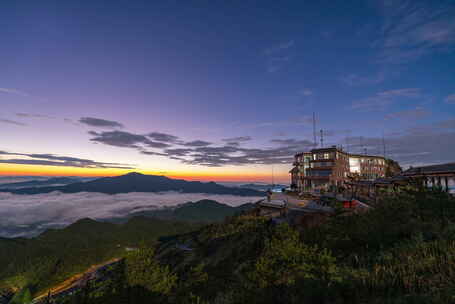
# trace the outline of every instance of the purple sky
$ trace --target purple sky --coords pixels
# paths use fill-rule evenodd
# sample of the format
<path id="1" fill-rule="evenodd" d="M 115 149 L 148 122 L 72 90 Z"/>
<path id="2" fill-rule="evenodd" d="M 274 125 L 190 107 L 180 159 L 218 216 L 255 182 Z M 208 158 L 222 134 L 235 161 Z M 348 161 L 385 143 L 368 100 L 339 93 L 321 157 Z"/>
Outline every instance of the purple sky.
<path id="1" fill-rule="evenodd" d="M 324 129 L 326 145 L 336 144 L 357 152 L 366 147 L 369 153 L 382 154 L 382 133 L 386 139 L 387 156 L 396 159 L 404 166 L 454 161 L 455 137 L 455 4 L 451 1 L 401 1 L 320 1 L 313 3 L 298 1 L 262 1 L 260 8 L 254 2 L 242 1 L 192 3 L 184 1 L 92 1 L 85 3 L 61 1 L 12 1 L 3 4 L 0 14 L 0 106 L 0 174 L 13 164 L 28 168 L 45 165 L 72 168 L 110 168 L 127 167 L 145 171 L 211 175 L 219 179 L 237 174 L 248 179 L 270 175 L 272 163 L 280 179 L 286 179 L 293 153 L 312 148 L 312 112 L 317 114 L 317 129 Z"/>

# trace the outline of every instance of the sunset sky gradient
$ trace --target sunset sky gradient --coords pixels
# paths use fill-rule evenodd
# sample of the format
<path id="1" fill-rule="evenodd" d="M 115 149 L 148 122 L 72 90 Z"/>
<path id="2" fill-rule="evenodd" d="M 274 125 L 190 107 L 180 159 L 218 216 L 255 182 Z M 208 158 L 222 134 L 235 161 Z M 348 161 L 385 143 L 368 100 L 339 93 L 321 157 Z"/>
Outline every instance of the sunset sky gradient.
<path id="1" fill-rule="evenodd" d="M 293 154 L 313 148 L 312 112 L 317 114 L 317 129 L 324 129 L 324 145 L 341 145 L 352 153 L 367 149 L 369 153 L 383 155 L 382 136 L 386 140 L 387 156 L 399 161 L 403 166 L 455 161 L 455 21 L 455 5 L 453 1 L 260 1 L 96 1 L 6 1 L 0 11 L 0 144 L 0 175 L 111 176 L 133 171 L 196 180 L 271 182 L 273 170 L 276 181 L 287 182 Z"/>

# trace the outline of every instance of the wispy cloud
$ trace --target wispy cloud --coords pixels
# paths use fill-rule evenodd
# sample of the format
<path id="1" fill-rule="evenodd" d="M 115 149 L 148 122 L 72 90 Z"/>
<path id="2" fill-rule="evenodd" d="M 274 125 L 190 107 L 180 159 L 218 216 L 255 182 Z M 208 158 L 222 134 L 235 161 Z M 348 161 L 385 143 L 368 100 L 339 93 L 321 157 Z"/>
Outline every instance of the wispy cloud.
<path id="1" fill-rule="evenodd" d="M 53 119 L 56 118 L 48 115 L 38 114 L 22 113 L 16 113 L 16 116 L 24 118 L 40 118 Z"/>
<path id="2" fill-rule="evenodd" d="M 25 97 L 31 96 L 29 94 L 23 91 L 17 90 L 18 89 L 6 88 L 0 88 L 0 92 L 3 93 L 17 95 Z"/>
<path id="3" fill-rule="evenodd" d="M 392 134 L 385 138 L 386 152 L 387 156 L 395 160 L 399 161 L 402 166 L 433 164 L 437 163 L 454 162 L 454 157 L 453 152 L 455 148 L 455 119 L 450 119 L 429 124 L 417 124 L 411 128 L 405 129 L 401 132 Z M 362 145 L 350 145 L 350 152 L 362 153 L 363 147 L 367 148 L 368 153 L 379 155 L 383 155 L 383 141 L 382 137 L 362 137 Z M 358 142 L 359 138 L 350 137 L 347 142 Z"/>
<path id="4" fill-rule="evenodd" d="M 385 79 L 385 73 L 383 72 L 378 72 L 377 74 L 371 75 L 365 75 L 349 74 L 341 77 L 340 80 L 343 83 L 349 86 L 353 86 L 372 85 L 382 83 Z"/>
<path id="5" fill-rule="evenodd" d="M 263 122 L 250 124 L 246 124 L 241 126 L 243 128 L 263 128 L 272 127 L 274 128 L 279 127 L 300 126 L 312 124 L 312 117 L 307 115 L 299 117 L 291 118 L 285 120 L 265 121 Z"/>
<path id="6" fill-rule="evenodd" d="M 227 142 L 246 142 L 251 140 L 253 139 L 249 136 L 242 136 L 238 137 L 228 138 L 222 139 L 222 141 Z"/>
<path id="7" fill-rule="evenodd" d="M 305 88 L 299 91 L 299 93 L 300 95 L 305 96 L 312 96 L 314 94 L 313 90 L 306 88 Z"/>
<path id="8" fill-rule="evenodd" d="M 227 138 L 221 140 L 221 141 L 226 142 L 227 145 L 232 146 L 239 146 L 244 143 L 252 140 L 253 139 L 249 136 L 243 136 L 239 137 Z"/>
<path id="9" fill-rule="evenodd" d="M 26 124 L 21 122 L 16 121 L 8 119 L 0 119 L 0 123 L 4 123 L 9 124 L 20 126 L 26 126 Z"/>
<path id="10" fill-rule="evenodd" d="M 448 104 L 455 104 L 455 92 L 454 94 L 448 95 L 445 99 L 444 101 Z"/>
<path id="11" fill-rule="evenodd" d="M 385 118 L 387 120 L 394 119 L 398 119 L 413 120 L 420 119 L 429 115 L 430 113 L 424 109 L 420 107 L 416 107 L 415 109 L 405 110 L 388 114 Z"/>
<path id="12" fill-rule="evenodd" d="M 397 101 L 401 98 L 418 98 L 422 96 L 421 89 L 417 88 L 407 88 L 403 89 L 390 90 L 379 92 L 372 96 L 356 101 L 352 103 L 351 108 L 359 110 L 369 111 L 378 110 L 383 110 L 390 104 Z"/>
<path id="13" fill-rule="evenodd" d="M 288 50 L 288 49 L 293 47 L 294 45 L 294 41 L 292 40 L 288 40 L 290 41 L 283 42 L 279 44 L 268 48 L 264 50 L 264 53 L 267 55 L 274 55 L 278 53 L 280 53 L 284 50 Z"/>
<path id="14" fill-rule="evenodd" d="M 266 57 L 266 61 L 267 71 L 271 73 L 275 72 L 283 68 L 287 63 L 291 61 L 292 57 L 291 50 L 294 46 L 294 40 L 290 40 L 268 48 L 263 51 L 264 56 Z"/>
<path id="15" fill-rule="evenodd" d="M 379 58 L 380 61 L 390 63 L 402 63 L 414 60 L 426 54 L 436 51 L 450 51 L 454 50 L 455 36 L 455 24 L 452 19 L 455 14 L 455 6 L 453 2 L 441 1 L 430 1 L 432 2 L 405 0 L 400 0 L 396 1 L 381 1 L 381 11 L 384 18 L 384 22 L 381 31 L 381 38 L 374 44 L 381 50 Z"/>

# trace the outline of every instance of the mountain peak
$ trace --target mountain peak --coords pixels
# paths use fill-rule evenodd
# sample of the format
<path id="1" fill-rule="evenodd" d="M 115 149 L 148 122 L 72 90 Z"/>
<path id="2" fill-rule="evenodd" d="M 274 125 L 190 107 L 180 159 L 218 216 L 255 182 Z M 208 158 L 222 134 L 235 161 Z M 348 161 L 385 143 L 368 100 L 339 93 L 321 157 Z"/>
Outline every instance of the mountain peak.
<path id="1" fill-rule="evenodd" d="M 145 175 L 137 172 L 131 172 L 124 175 L 125 176 L 143 176 Z"/>

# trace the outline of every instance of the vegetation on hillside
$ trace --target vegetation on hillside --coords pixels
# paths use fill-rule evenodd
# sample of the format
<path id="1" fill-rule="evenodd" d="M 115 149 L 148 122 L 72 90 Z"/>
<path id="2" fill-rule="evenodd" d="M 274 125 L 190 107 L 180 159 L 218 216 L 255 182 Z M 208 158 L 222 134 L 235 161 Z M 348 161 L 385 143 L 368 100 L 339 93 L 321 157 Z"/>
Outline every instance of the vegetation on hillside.
<path id="1" fill-rule="evenodd" d="M 152 247 L 159 237 L 184 233 L 198 228 L 201 224 L 159 220 L 140 217 L 136 217 L 121 225 L 99 222 L 89 219 L 83 219 L 61 230 L 48 230 L 35 239 L 0 239 L 0 289 L 7 290 L 24 290 L 35 295 L 52 286 L 63 281 L 73 275 L 84 271 L 92 265 L 98 264 L 117 257 L 124 257 L 128 248 L 135 248 L 142 243 Z"/>
<path id="2" fill-rule="evenodd" d="M 102 279 L 91 282 L 71 296 L 58 298 L 59 303 L 253 303 L 455 303 L 455 200 L 444 192 L 420 189 L 403 192 L 397 196 L 385 198 L 368 212 L 357 214 L 338 213 L 322 225 L 302 230 L 259 217 L 245 215 L 229 218 L 222 223 L 208 225 L 196 231 L 167 238 L 157 244 L 143 243 L 138 249 L 125 254 L 125 258 L 110 267 L 108 275 Z"/>

